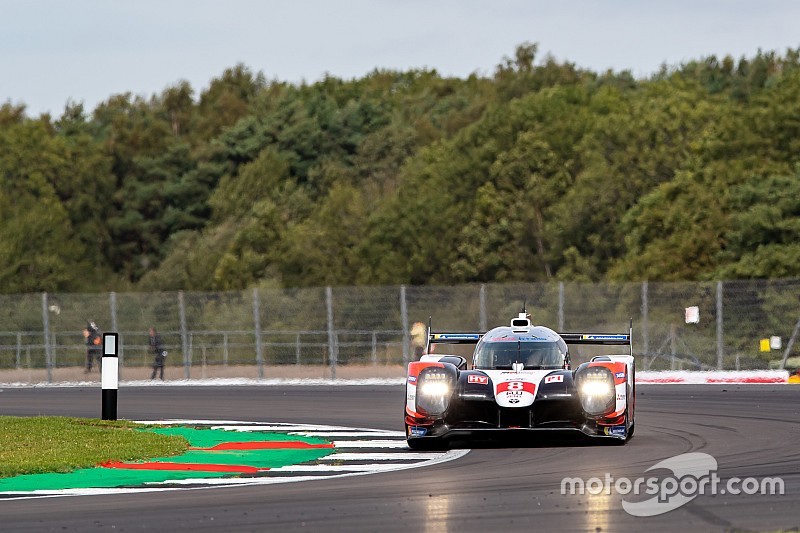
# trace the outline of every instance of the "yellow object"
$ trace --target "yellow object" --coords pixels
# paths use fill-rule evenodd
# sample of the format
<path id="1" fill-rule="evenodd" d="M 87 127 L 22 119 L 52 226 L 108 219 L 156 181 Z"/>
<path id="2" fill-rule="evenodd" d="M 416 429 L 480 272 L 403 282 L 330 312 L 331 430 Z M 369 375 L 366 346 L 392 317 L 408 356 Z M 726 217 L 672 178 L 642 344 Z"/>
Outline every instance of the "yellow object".
<path id="1" fill-rule="evenodd" d="M 768 352 L 771 350 L 770 345 L 770 339 L 761 339 L 760 342 L 760 351 L 763 352 Z"/>
<path id="2" fill-rule="evenodd" d="M 796 374 L 789 376 L 788 381 L 788 383 L 800 384 L 800 375 Z"/>
<path id="3" fill-rule="evenodd" d="M 419 322 L 415 322 L 412 326 L 410 331 L 411 337 L 412 345 L 416 347 L 424 347 L 426 343 L 427 329 L 424 323 Z"/>

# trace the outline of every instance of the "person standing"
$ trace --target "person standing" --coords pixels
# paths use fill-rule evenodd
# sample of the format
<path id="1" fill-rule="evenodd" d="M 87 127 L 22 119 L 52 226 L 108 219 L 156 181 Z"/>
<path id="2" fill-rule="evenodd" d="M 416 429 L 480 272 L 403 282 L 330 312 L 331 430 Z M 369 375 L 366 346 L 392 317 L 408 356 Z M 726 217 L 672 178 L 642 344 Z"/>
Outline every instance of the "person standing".
<path id="1" fill-rule="evenodd" d="M 86 327 L 83 331 L 87 348 L 86 349 L 86 366 L 85 373 L 90 373 L 92 369 L 95 359 L 100 362 L 102 355 L 102 337 L 99 329 L 93 320 L 89 320 Z"/>
<path id="2" fill-rule="evenodd" d="M 151 380 L 156 378 L 156 374 L 160 372 L 160 379 L 164 380 L 164 364 L 167 353 L 163 346 L 162 339 L 155 329 L 152 326 L 149 330 L 149 348 L 150 352 L 153 356 L 153 369 L 151 377 Z"/>
<path id="3" fill-rule="evenodd" d="M 415 322 L 412 326 L 410 331 L 411 339 L 411 343 L 414 350 L 414 360 L 419 360 L 425 352 L 425 347 L 427 343 L 427 328 L 423 322 Z"/>

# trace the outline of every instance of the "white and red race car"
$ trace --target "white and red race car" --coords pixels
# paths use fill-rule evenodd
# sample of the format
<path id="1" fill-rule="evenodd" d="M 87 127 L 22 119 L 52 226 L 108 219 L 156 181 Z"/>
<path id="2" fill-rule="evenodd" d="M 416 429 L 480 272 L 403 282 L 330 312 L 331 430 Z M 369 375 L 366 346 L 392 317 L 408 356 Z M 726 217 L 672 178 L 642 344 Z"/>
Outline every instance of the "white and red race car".
<path id="1" fill-rule="evenodd" d="M 632 330 L 624 334 L 558 333 L 546 327 L 532 325 L 529 316 L 524 312 L 512 319 L 510 327 L 497 327 L 485 333 L 428 333 L 428 354 L 432 344 L 476 344 L 470 369 L 463 357 L 452 355 L 423 355 L 420 361 L 409 363 L 406 386 L 405 425 L 408 444 L 413 449 L 445 446 L 449 441 L 465 438 L 485 437 L 491 440 L 496 437 L 549 431 L 554 435 L 579 432 L 586 436 L 613 439 L 623 444 L 634 434 L 635 386 L 634 379 L 635 367 L 631 349 L 628 354 L 597 356 L 573 370 L 570 365 L 569 344 L 619 345 L 631 346 Z"/>

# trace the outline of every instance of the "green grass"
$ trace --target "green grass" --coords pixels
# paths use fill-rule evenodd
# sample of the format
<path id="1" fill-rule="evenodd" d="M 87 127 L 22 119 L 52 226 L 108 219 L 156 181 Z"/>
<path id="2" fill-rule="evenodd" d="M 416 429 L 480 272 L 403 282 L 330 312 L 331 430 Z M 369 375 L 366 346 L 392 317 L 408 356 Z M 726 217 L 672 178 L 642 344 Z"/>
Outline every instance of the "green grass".
<path id="1" fill-rule="evenodd" d="M 0 417 L 0 478 L 23 474 L 67 472 L 80 468 L 92 467 L 102 462 L 112 460 L 128 461 L 181 454 L 187 449 L 189 444 L 183 437 L 162 435 L 140 430 L 148 426 L 124 421 L 105 421 L 90 419 L 51 417 Z"/>

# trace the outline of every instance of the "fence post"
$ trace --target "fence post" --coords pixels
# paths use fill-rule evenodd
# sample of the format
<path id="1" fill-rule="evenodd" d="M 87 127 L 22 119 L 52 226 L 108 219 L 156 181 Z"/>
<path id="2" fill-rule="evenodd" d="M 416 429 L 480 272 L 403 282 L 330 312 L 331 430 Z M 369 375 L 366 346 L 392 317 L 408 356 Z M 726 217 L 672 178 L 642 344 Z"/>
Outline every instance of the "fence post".
<path id="1" fill-rule="evenodd" d="M 670 366 L 671 370 L 676 370 L 677 339 L 677 326 L 673 323 L 670 327 L 670 342 L 671 362 Z"/>
<path id="2" fill-rule="evenodd" d="M 781 362 L 780 368 L 781 370 L 785 369 L 788 358 L 792 350 L 794 344 L 800 332 L 800 318 L 796 324 L 793 331 L 786 348 Z"/>
<path id="3" fill-rule="evenodd" d="M 113 291 L 109 293 L 109 301 L 111 317 L 111 330 L 115 332 L 119 331 L 118 330 L 117 321 L 117 293 Z"/>
<path id="4" fill-rule="evenodd" d="M 648 302 L 648 282 L 644 281 L 642 284 L 642 291 L 641 318 L 642 322 L 641 326 L 643 346 L 643 352 L 645 359 L 649 356 L 649 339 Z"/>
<path id="5" fill-rule="evenodd" d="M 254 287 L 253 292 L 253 307 L 254 327 L 256 354 L 256 360 L 258 368 L 258 373 L 259 379 L 263 379 L 264 375 L 263 360 L 263 350 L 260 319 L 260 303 L 258 289 Z"/>
<path id="6" fill-rule="evenodd" d="M 183 356 L 184 370 L 185 378 L 190 380 L 190 370 L 191 362 L 189 353 L 187 328 L 185 308 L 184 297 L 184 292 L 179 290 L 178 294 L 179 314 L 180 324 L 181 344 Z"/>
<path id="7" fill-rule="evenodd" d="M 479 327 L 480 331 L 484 332 L 488 330 L 488 324 L 486 304 L 486 288 L 485 284 L 481 284 L 479 296 Z"/>
<path id="8" fill-rule="evenodd" d="M 371 362 L 374 367 L 377 363 L 377 333 L 373 329 L 371 339 Z"/>
<path id="9" fill-rule="evenodd" d="M 112 291 L 109 294 L 109 301 L 111 317 L 111 331 L 118 332 L 117 313 L 117 296 L 116 292 Z M 124 361 L 123 350 L 124 342 L 122 338 L 118 337 L 117 355 L 118 361 L 118 378 L 122 379 L 122 368 L 124 365 Z"/>
<path id="10" fill-rule="evenodd" d="M 17 339 L 16 362 L 16 369 L 19 370 L 21 369 L 21 362 L 22 340 L 22 333 L 17 331 Z"/>
<path id="11" fill-rule="evenodd" d="M 301 334 L 297 332 L 296 336 L 295 351 L 296 360 L 296 364 L 297 366 L 301 365 Z"/>
<path id="12" fill-rule="evenodd" d="M 717 281 L 716 302 L 716 316 L 717 338 L 717 370 L 723 370 L 724 343 L 723 334 L 723 281 Z"/>
<path id="13" fill-rule="evenodd" d="M 326 287 L 326 300 L 327 314 L 328 336 L 328 350 L 331 369 L 331 373 L 332 379 L 336 379 L 336 366 L 338 354 L 337 355 L 336 339 L 334 330 L 334 326 L 332 287 Z"/>
<path id="14" fill-rule="evenodd" d="M 560 280 L 559 285 L 559 290 L 558 305 L 559 303 L 558 312 L 558 331 L 563 332 L 565 327 L 564 310 L 565 300 L 564 282 Z"/>
<path id="15" fill-rule="evenodd" d="M 403 362 L 404 366 L 407 366 L 409 361 L 409 324 L 406 297 L 406 286 L 401 284 L 400 291 L 400 304 L 401 320 L 403 332 L 403 344 L 402 348 Z"/>
<path id="16" fill-rule="evenodd" d="M 52 364 L 50 340 L 50 327 L 48 305 L 48 296 L 46 292 L 42 292 L 42 314 L 44 333 L 45 362 L 47 373 L 47 377 L 48 383 L 52 383 Z"/>

